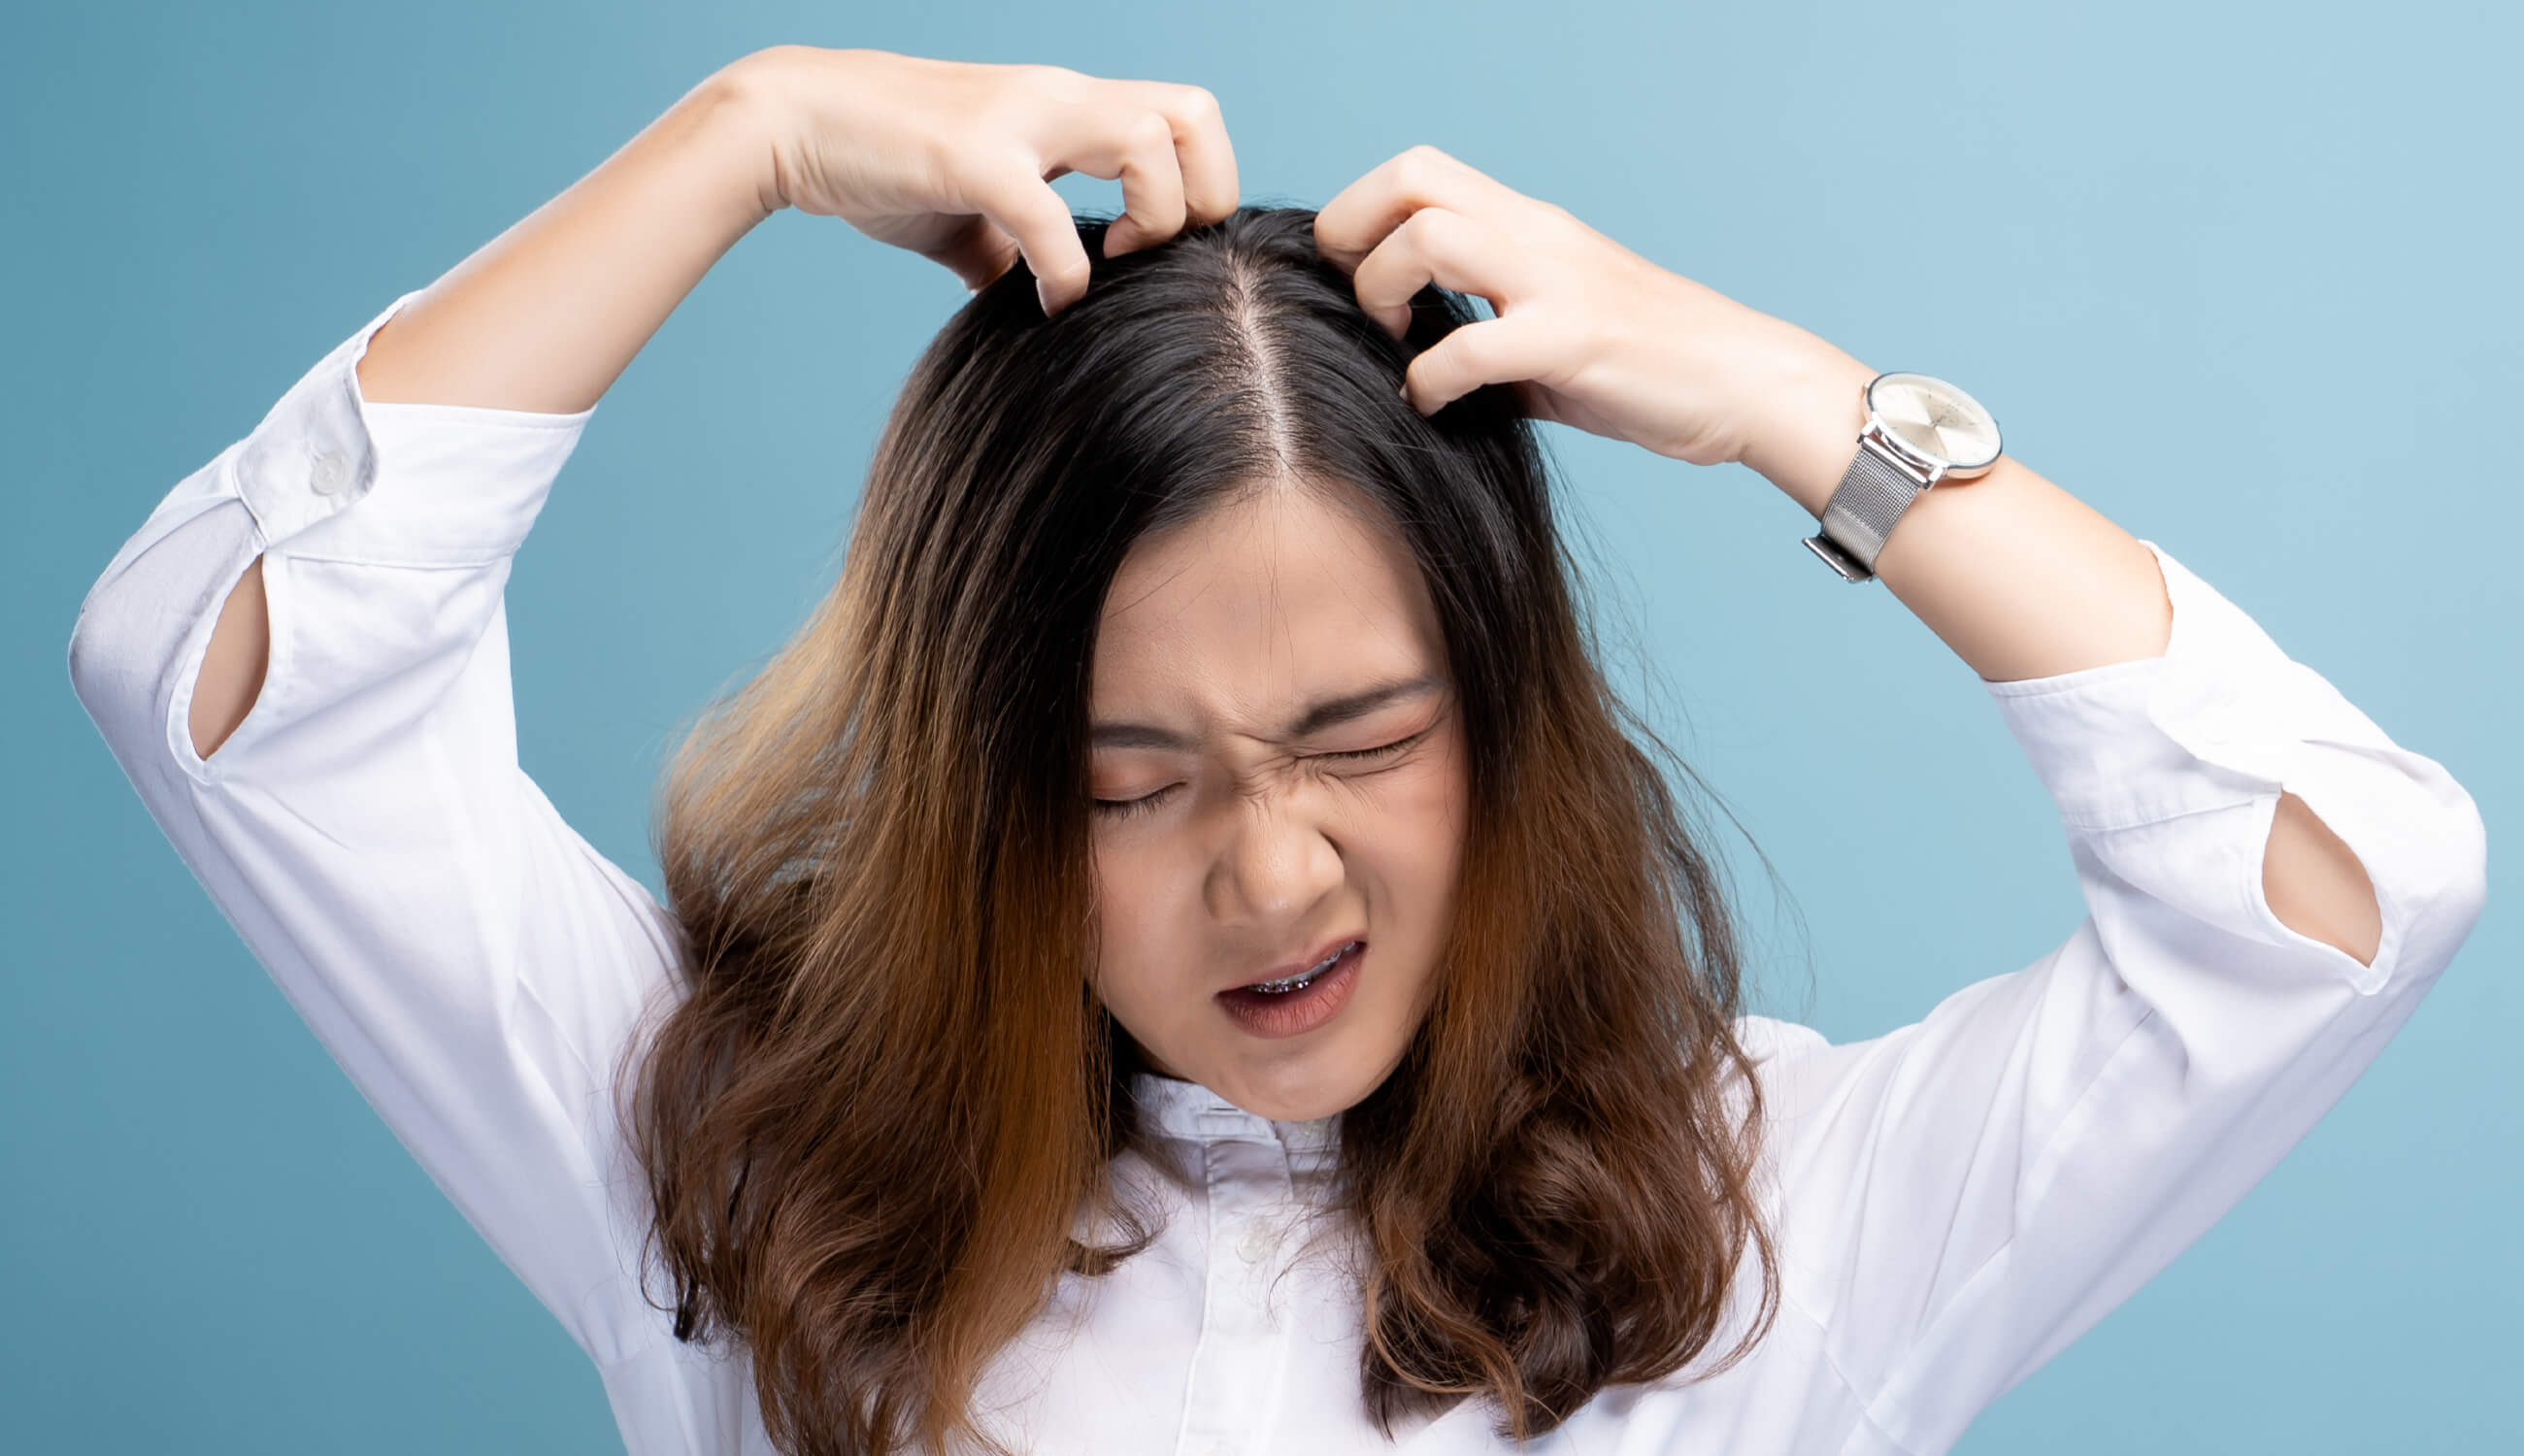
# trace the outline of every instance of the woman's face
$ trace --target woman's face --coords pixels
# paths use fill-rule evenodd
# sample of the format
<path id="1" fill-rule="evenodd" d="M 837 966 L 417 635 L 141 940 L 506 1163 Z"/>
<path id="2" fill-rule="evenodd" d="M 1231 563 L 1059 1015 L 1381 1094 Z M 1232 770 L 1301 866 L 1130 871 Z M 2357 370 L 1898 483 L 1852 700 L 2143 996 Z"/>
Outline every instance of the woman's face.
<path id="1" fill-rule="evenodd" d="M 1468 789 L 1460 722 L 1433 608 L 1401 542 L 1296 489 L 1274 489 L 1133 547 L 1106 599 L 1092 671 L 1092 817 L 1101 949 L 1095 985 L 1103 1003 L 1159 1073 L 1199 1083 L 1247 1111 L 1282 1121 L 1327 1117 L 1358 1102 L 1396 1066 L 1429 1002 L 1440 941 L 1450 920 Z M 1226 994 L 1353 939 L 1365 947 L 1308 989 L 1280 996 Z M 1236 1012 L 1241 1003 L 1280 1023 L 1270 1030 Z"/>

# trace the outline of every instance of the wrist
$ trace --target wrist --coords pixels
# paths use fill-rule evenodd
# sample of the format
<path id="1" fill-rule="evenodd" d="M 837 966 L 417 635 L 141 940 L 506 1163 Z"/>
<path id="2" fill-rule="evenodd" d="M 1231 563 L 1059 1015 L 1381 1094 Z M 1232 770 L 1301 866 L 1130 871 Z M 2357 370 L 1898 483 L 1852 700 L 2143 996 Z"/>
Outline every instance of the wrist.
<path id="1" fill-rule="evenodd" d="M 1740 460 L 1820 520 L 1853 457 L 1865 420 L 1864 390 L 1879 371 L 1817 337 L 1810 346 L 1786 359 L 1773 374 L 1773 382 L 1757 396 L 1756 420 Z"/>
<path id="2" fill-rule="evenodd" d="M 790 206 L 782 184 L 778 157 L 789 115 L 778 76 L 788 46 L 772 46 L 736 59 L 709 76 L 679 104 L 694 109 L 697 133 L 725 169 L 732 204 L 750 213 L 754 223 Z"/>

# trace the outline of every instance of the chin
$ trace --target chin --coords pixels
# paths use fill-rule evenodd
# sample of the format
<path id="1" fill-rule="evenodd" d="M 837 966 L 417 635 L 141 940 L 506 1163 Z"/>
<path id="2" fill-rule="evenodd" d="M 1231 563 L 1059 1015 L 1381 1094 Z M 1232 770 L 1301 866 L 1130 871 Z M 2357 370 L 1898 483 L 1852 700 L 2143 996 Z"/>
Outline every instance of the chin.
<path id="1" fill-rule="evenodd" d="M 1372 1092 L 1385 1074 L 1362 1076 L 1359 1070 L 1364 1060 L 1327 1047 L 1322 1053 L 1278 1067 L 1244 1068 L 1240 1075 L 1228 1074 L 1227 1085 L 1211 1089 L 1243 1110 L 1272 1121 L 1294 1122 L 1321 1120 L 1348 1110 Z"/>
<path id="2" fill-rule="evenodd" d="M 1296 1097 L 1263 1096 L 1230 1096 L 1230 1100 L 1246 1111 L 1275 1122 L 1305 1122 L 1330 1117 L 1354 1104 L 1359 1098 L 1344 1096 L 1316 1094 Z"/>

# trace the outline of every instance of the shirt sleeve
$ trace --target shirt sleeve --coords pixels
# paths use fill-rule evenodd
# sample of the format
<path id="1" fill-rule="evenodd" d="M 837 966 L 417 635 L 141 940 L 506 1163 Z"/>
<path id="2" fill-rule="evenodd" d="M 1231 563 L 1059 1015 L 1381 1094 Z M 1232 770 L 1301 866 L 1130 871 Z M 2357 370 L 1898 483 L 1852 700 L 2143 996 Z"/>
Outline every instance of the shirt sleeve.
<path id="1" fill-rule="evenodd" d="M 677 936 L 655 898 L 567 826 L 516 759 L 504 592 L 512 557 L 590 416 L 364 401 L 355 368 L 371 335 L 416 293 L 407 293 L 314 365 L 249 433 L 174 486 L 113 558 L 82 603 L 68 650 L 72 685 L 154 821 L 290 1003 L 392 1131 L 471 1224 L 593 1357 L 607 1361 L 646 1336 L 627 1328 L 636 1277 L 615 1250 L 640 1245 L 610 1107 L 613 1061 L 643 1014 L 673 996 Z M 188 709 L 208 641 L 228 592 L 260 554 L 271 637 L 265 681 L 246 718 L 207 759 L 193 752 Z"/>
<path id="2" fill-rule="evenodd" d="M 2486 897 L 2485 828 L 2472 798 L 2436 761 L 2400 747 L 2322 677 L 2285 655 L 2257 623 L 2152 541 L 2174 612 L 2162 655 L 2032 680 L 1986 683 L 1993 704 L 2058 806 L 2088 915 L 2065 942 L 2029 966 L 1957 991 L 1917 1023 L 1870 1041 L 1835 1046 L 1797 1027 L 1764 1069 L 1773 1118 L 1785 1294 L 1825 1330 L 1826 1349 L 1876 1424 L 1915 1453 L 1945 1450 L 1979 1411 L 2099 1321 L 2222 1216 L 2301 1140 L 2380 1051 L 2467 937 Z M 2360 859 L 2376 891 L 2382 938 L 2371 965 L 2278 921 L 2261 890 L 2264 849 L 2282 791 L 2297 794 Z"/>

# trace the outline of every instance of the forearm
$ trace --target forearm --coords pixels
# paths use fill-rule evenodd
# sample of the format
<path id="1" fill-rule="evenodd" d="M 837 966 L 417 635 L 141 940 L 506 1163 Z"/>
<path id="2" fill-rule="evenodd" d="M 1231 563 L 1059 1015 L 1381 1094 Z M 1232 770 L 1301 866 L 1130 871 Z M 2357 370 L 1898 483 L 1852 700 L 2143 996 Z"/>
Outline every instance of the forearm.
<path id="1" fill-rule="evenodd" d="M 1930 489 L 1905 511 L 1874 562 L 1879 581 L 1985 680 L 2009 682 L 2161 655 L 2169 639 L 2171 607 L 2154 558 L 2134 536 L 2010 455 L 1983 476 Z M 1746 451 L 1745 461 L 1819 520 L 1854 453 L 1864 417 L 1860 392 L 1876 371 L 1838 351 L 1819 351 L 1796 381 L 1773 394 L 1779 413 Z"/>
<path id="2" fill-rule="evenodd" d="M 725 252 L 772 211 L 771 146 L 743 81 L 742 60 L 704 80 L 592 171 L 458 264 L 377 331 L 357 369 L 361 390 L 370 401 L 450 404 L 527 412 L 574 413 L 595 404 L 673 310 Z"/>
<path id="3" fill-rule="evenodd" d="M 715 260 L 770 212 L 771 152 L 740 72 L 727 68 L 705 79 L 593 171 L 450 269 L 372 334 L 356 369 L 361 393 L 373 403 L 447 404 L 534 413 L 574 413 L 593 406 Z M 259 555 L 228 591 L 209 641 L 187 717 L 195 752 L 206 758 L 218 751 L 257 703 L 267 669 L 270 632 Z"/>
<path id="4" fill-rule="evenodd" d="M 2018 681 L 2160 655 L 2168 646 L 2173 614 L 2160 567 L 2137 537 L 2005 454 L 1987 475 L 1926 491 L 1901 516 L 1874 562 L 1879 581 L 1987 681 Z M 1818 345 L 1796 367 L 1794 379 L 1771 394 L 1778 409 L 1746 451 L 1744 461 L 1820 520 L 1852 455 L 1863 419 L 1860 392 L 1876 371 L 1836 350 Z M 2349 847 L 2297 796 L 2282 792 L 2263 861 L 2263 894 L 2281 922 L 2370 963 L 2380 939 L 2380 913 L 2370 879 Z"/>

